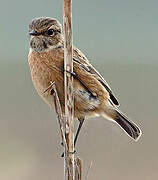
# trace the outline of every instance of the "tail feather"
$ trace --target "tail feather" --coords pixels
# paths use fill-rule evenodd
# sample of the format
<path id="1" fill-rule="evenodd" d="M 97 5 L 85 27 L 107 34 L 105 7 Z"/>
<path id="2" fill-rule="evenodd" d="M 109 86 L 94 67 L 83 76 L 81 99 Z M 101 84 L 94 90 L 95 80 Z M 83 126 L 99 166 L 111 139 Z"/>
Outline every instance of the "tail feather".
<path id="1" fill-rule="evenodd" d="M 141 135 L 141 131 L 139 127 L 132 122 L 128 120 L 128 118 L 122 113 L 116 110 L 115 113 L 116 111 L 116 117 L 115 121 L 127 132 L 127 134 L 135 140 L 138 140 Z"/>
<path id="2" fill-rule="evenodd" d="M 132 138 L 136 141 L 138 140 L 141 135 L 141 131 L 139 127 L 135 124 L 129 120 L 128 119 L 124 114 L 117 109 L 111 109 L 111 110 L 107 112 L 109 113 L 106 113 L 110 119 L 113 119 L 117 124 L 118 122 L 119 127 L 120 125 L 122 129 Z"/>

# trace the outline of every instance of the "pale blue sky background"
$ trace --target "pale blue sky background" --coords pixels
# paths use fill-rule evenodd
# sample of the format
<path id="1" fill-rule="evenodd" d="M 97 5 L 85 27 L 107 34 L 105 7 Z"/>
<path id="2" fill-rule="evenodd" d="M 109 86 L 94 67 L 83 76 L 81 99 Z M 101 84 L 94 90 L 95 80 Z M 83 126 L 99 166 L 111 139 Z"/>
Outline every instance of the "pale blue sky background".
<path id="1" fill-rule="evenodd" d="M 158 1 L 154 0 L 79 0 L 81 1 L 73 0 L 73 27 L 74 44 L 78 46 L 84 53 L 94 61 L 98 61 L 102 60 L 111 61 L 144 62 L 152 62 L 157 63 L 158 30 Z M 1 0 L 0 13 L 0 25 L 1 39 L 0 46 L 1 60 L 9 60 L 13 61 L 18 60 L 24 60 L 24 57 L 27 57 L 28 49 L 28 23 L 32 18 L 42 16 L 49 16 L 57 18 L 62 23 L 62 1 L 56 0 L 26 0 L 28 1 L 20 0 L 16 0 L 12 1 L 8 0 Z"/>

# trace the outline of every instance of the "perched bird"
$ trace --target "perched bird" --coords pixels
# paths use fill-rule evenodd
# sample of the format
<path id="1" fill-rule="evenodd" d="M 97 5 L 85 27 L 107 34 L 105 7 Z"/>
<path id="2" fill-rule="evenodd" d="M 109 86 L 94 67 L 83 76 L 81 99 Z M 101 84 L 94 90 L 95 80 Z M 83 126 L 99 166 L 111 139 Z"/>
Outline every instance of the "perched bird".
<path id="1" fill-rule="evenodd" d="M 88 60 L 85 56 L 80 50 L 73 46 L 73 67 L 74 73 L 72 74 L 74 77 L 73 85 L 74 101 L 74 117 L 78 119 L 80 123 L 76 135 L 75 140 L 75 144 L 82 125 L 84 121 L 84 119 L 90 117 L 101 116 L 109 120 L 112 120 L 118 124 L 129 136 L 137 141 L 141 134 L 141 131 L 138 126 L 128 119 L 118 108 L 119 103 L 108 84 L 95 68 L 90 64 Z M 59 98 L 61 105 L 62 111 L 64 114 L 65 105 L 64 96 L 64 39 L 62 33 L 62 28 L 60 23 L 55 19 L 47 17 L 42 17 L 40 18 L 36 18 L 31 21 L 29 25 L 30 43 L 30 51 L 28 57 L 29 64 L 33 83 L 38 93 L 51 108 L 55 107 L 54 106 L 53 101 L 53 97 L 50 92 L 51 91 L 44 92 L 50 85 L 51 82 L 55 82 L 56 87 Z"/>

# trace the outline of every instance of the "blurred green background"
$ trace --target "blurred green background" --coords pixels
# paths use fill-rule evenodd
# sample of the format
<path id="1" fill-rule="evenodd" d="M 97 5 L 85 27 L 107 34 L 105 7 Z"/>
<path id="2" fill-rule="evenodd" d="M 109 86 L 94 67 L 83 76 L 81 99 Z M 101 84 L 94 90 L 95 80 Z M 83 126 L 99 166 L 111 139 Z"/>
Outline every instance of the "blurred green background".
<path id="1" fill-rule="evenodd" d="M 103 119 L 104 118 L 89 119 L 85 123 L 77 145 L 77 151 L 79 155 L 83 160 L 83 179 L 92 160 L 92 167 L 89 173 L 89 180 L 134 180 L 153 180 L 158 178 L 158 141 L 157 128 L 158 124 L 157 117 L 158 98 L 157 94 L 158 88 L 157 80 L 158 74 L 157 49 L 158 45 L 158 13 L 157 9 L 158 5 L 158 1 L 154 0 L 89 0 L 83 0 L 77 1 L 73 0 L 73 36 L 74 44 L 84 52 L 91 62 L 102 74 L 109 83 L 121 104 L 120 109 L 124 112 L 142 128 L 143 134 L 141 138 L 137 143 L 132 141 L 117 125 Z M 55 114 L 40 98 L 37 94 L 32 84 L 27 59 L 28 50 L 29 50 L 28 24 L 31 19 L 35 17 L 48 16 L 57 18 L 62 24 L 62 1 L 56 0 L 26 0 L 16 0 L 12 1 L 8 0 L 1 0 L 0 13 L 0 80 L 1 84 L 0 103 L 0 180 L 59 180 L 63 179 L 63 159 L 59 157 L 63 150 L 60 144 L 61 140 L 58 125 Z"/>

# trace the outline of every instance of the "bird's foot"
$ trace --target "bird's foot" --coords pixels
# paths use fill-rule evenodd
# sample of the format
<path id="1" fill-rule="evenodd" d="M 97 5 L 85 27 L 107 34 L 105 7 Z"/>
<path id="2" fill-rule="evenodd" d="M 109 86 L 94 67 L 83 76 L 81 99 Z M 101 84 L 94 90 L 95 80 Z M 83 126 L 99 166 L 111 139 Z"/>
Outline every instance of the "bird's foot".
<path id="1" fill-rule="evenodd" d="M 75 154 L 76 152 L 76 150 L 72 151 L 74 152 L 69 152 L 69 154 Z M 64 151 L 61 156 L 62 157 L 64 157 Z"/>

